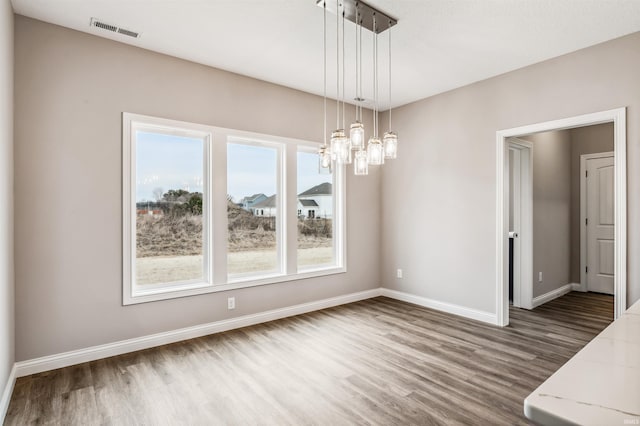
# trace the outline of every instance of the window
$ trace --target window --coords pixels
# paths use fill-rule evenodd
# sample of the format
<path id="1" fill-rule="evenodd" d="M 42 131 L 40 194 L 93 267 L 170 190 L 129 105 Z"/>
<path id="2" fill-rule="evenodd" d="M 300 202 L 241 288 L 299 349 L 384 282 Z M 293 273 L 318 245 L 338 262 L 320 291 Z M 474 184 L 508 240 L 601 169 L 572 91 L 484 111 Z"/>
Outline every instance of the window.
<path id="1" fill-rule="evenodd" d="M 345 272 L 344 251 L 344 181 L 342 168 L 335 169 L 332 175 L 318 174 L 316 143 L 125 113 L 123 117 L 123 305 L 132 304 Z"/>
<path id="2" fill-rule="evenodd" d="M 282 269 L 281 245 L 279 241 L 280 229 L 281 195 L 279 189 L 281 157 L 281 146 L 246 140 L 234 140 L 227 144 L 227 189 L 228 199 L 227 218 L 228 222 L 227 271 L 230 278 L 245 278 L 251 276 L 280 273 Z M 253 209 L 241 207 L 250 203 Z"/>
<path id="3" fill-rule="evenodd" d="M 203 185 L 203 140 L 191 137 L 171 135 L 156 131 L 146 131 L 138 130 L 135 135 L 136 141 L 136 177 L 135 190 L 136 212 L 136 248 L 135 283 L 140 286 L 197 280 L 202 281 L 205 277 L 203 257 Z"/>
<path id="4" fill-rule="evenodd" d="M 315 150 L 299 146 L 297 156 L 297 182 L 298 202 L 301 207 L 306 210 L 306 218 L 304 215 L 298 218 L 297 231 L 297 262 L 298 270 L 310 269 L 335 264 L 334 236 L 333 231 L 334 203 L 333 179 L 336 174 L 328 174 L 320 173 L 318 169 L 318 156 Z"/>
<path id="5" fill-rule="evenodd" d="M 175 127 L 148 122 L 142 123 L 125 116 L 125 148 L 124 155 L 129 174 L 124 181 L 124 204 L 128 204 L 124 211 L 125 237 L 125 299 L 172 291 L 191 290 L 211 286 L 209 254 L 209 221 L 208 190 L 210 134 L 189 126 Z"/>

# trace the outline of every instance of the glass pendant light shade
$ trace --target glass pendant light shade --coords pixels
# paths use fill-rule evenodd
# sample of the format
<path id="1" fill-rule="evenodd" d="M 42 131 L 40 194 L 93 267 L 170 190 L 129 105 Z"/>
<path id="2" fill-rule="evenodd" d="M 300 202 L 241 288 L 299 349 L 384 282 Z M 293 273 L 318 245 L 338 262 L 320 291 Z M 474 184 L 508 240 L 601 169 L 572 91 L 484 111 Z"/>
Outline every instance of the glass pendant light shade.
<path id="1" fill-rule="evenodd" d="M 371 165 L 380 165 L 384 164 L 384 155 L 382 141 L 377 137 L 373 137 L 369 140 L 367 149 L 368 159 L 368 163 Z"/>
<path id="2" fill-rule="evenodd" d="M 349 139 L 345 137 L 338 143 L 336 143 L 336 149 L 340 149 L 335 154 L 335 159 L 338 164 L 352 164 L 352 156 L 351 143 Z"/>
<path id="3" fill-rule="evenodd" d="M 338 163 L 342 164 L 345 159 L 344 150 L 349 141 L 345 134 L 343 129 L 333 130 L 330 141 L 331 143 L 331 148 L 332 158 Z"/>
<path id="4" fill-rule="evenodd" d="M 396 159 L 397 155 L 397 148 L 398 140 L 397 135 L 393 132 L 390 131 L 385 133 L 383 138 L 384 154 L 385 159 Z"/>
<path id="5" fill-rule="evenodd" d="M 368 161 L 367 157 L 368 157 L 367 151 L 363 149 L 355 152 L 354 167 L 354 175 L 368 175 Z"/>
<path id="6" fill-rule="evenodd" d="M 331 152 L 327 146 L 321 146 L 318 152 L 319 158 L 319 173 L 331 173 L 331 160 L 332 162 Z"/>
<path id="7" fill-rule="evenodd" d="M 365 140 L 364 137 L 364 125 L 359 121 L 355 121 L 357 122 L 352 123 L 350 127 L 350 132 L 351 148 L 354 150 L 359 150 L 364 148 L 364 144 Z"/>
<path id="8" fill-rule="evenodd" d="M 347 138 L 343 143 L 342 146 L 342 150 L 340 154 L 341 158 L 340 157 L 340 162 L 344 164 L 352 164 L 352 147 L 350 139 Z"/>
<path id="9" fill-rule="evenodd" d="M 333 161 L 334 160 L 336 160 L 336 153 L 340 150 L 342 142 L 344 138 L 344 132 L 341 130 L 335 130 L 331 133 L 330 144 L 330 149 Z"/>

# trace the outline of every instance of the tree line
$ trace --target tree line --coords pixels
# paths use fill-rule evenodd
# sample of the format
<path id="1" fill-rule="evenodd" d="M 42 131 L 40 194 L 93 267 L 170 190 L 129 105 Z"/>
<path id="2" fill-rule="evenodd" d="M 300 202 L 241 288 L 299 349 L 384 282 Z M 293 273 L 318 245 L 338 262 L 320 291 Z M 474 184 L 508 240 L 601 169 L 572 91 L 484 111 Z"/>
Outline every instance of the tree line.
<path id="1" fill-rule="evenodd" d="M 136 206 L 138 210 L 142 209 L 153 210 L 161 210 L 163 214 L 176 217 L 180 217 L 188 215 L 202 215 L 203 211 L 203 195 L 199 192 L 191 192 L 181 189 L 171 189 L 165 192 L 154 190 L 157 200 L 153 201 L 138 202 Z M 158 192 L 163 193 L 160 196 Z"/>

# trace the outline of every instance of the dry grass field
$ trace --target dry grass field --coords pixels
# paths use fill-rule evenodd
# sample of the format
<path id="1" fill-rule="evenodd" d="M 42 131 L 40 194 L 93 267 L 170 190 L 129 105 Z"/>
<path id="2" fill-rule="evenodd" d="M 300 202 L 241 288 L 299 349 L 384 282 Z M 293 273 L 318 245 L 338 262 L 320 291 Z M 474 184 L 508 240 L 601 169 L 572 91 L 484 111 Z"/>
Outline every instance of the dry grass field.
<path id="1" fill-rule="evenodd" d="M 188 215 L 176 217 L 162 215 L 154 216 L 143 215 L 136 218 L 136 254 L 138 258 L 161 256 L 171 256 L 194 255 L 202 254 L 202 216 Z"/>
<path id="2" fill-rule="evenodd" d="M 162 282 L 171 282 L 202 278 L 202 255 L 189 255 L 187 256 L 159 257 L 145 257 L 136 259 L 137 283 L 141 285 Z M 275 251 L 261 250 L 228 252 L 228 275 L 274 270 L 277 262 Z M 317 247 L 298 249 L 298 266 L 302 268 L 330 263 L 333 258 L 333 247 Z"/>
<path id="3" fill-rule="evenodd" d="M 202 216 L 188 214 L 183 216 L 163 215 L 139 215 L 136 221 L 136 281 L 139 285 L 202 279 Z M 232 275 L 259 272 L 267 272 L 275 270 L 277 265 L 275 218 L 258 217 L 230 203 L 228 210 L 228 274 Z M 301 269 L 330 263 L 333 257 L 333 252 L 330 219 L 303 220 L 298 221 L 298 265 Z"/>

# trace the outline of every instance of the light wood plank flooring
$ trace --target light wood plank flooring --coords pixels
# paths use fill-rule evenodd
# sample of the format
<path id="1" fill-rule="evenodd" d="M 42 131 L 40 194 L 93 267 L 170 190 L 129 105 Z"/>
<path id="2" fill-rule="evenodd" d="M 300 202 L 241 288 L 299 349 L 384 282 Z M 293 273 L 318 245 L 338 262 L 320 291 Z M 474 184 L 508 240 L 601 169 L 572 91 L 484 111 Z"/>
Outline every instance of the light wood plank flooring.
<path id="1" fill-rule="evenodd" d="M 500 328 L 382 297 L 241 329 L 25 377 L 17 380 L 5 424 L 116 425 L 232 424 L 321 425 L 363 424 L 380 425 L 431 424 L 508 425 L 528 423 L 522 413 L 525 397 L 612 321 L 613 297 L 597 294 L 571 293 L 531 311 L 510 309 L 511 326 Z"/>

